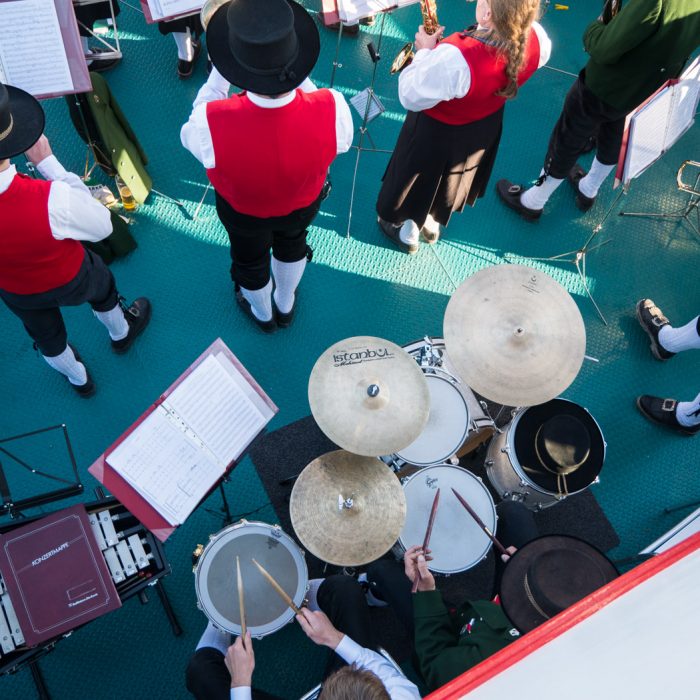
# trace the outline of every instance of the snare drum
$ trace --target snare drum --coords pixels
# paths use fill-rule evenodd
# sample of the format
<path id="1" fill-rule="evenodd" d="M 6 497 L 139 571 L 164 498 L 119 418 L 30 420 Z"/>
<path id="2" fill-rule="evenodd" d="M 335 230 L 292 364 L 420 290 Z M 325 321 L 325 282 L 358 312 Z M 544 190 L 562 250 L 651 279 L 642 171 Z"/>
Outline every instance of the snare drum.
<path id="1" fill-rule="evenodd" d="M 520 501 L 533 511 L 552 506 L 569 495 L 581 492 L 597 481 L 605 459 L 606 446 L 601 429 L 596 421 L 586 409 L 570 401 L 558 398 L 540 405 L 517 409 L 512 420 L 501 434 L 497 435 L 490 443 L 485 464 L 487 476 L 490 482 L 503 499 Z M 560 493 L 557 476 L 545 468 L 537 457 L 536 442 L 537 432 L 546 421 L 556 416 L 571 416 L 581 422 L 588 434 L 590 445 L 588 455 L 581 465 L 572 473 L 566 476 L 566 494 Z"/>
<path id="2" fill-rule="evenodd" d="M 433 559 L 429 564 L 430 570 L 438 573 L 451 574 L 462 572 L 478 564 L 487 554 L 493 544 L 460 503 L 452 492 L 453 487 L 467 501 L 491 532 L 495 532 L 497 517 L 493 499 L 481 480 L 465 469 L 447 464 L 426 467 L 417 472 L 403 483 L 407 505 L 407 517 L 399 538 L 399 545 L 404 549 L 423 542 L 436 490 L 442 489 L 429 545 Z"/>
<path id="3" fill-rule="evenodd" d="M 308 571 L 303 553 L 294 541 L 276 525 L 242 520 L 210 537 L 210 541 L 199 556 L 194 569 L 196 594 L 199 608 L 216 627 L 239 636 L 241 629 L 237 583 L 236 556 L 239 557 L 244 590 L 247 629 L 255 637 L 263 637 L 278 630 L 294 618 L 294 613 L 284 602 L 253 564 L 253 558 L 262 565 L 290 596 L 298 607 L 302 605 L 308 586 Z"/>

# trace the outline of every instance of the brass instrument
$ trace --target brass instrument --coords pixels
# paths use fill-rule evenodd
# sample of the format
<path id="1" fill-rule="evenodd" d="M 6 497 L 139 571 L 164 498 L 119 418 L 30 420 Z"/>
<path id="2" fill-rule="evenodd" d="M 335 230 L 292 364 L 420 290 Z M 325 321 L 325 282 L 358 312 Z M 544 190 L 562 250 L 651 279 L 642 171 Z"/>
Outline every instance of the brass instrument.
<path id="1" fill-rule="evenodd" d="M 215 13 L 222 5 L 226 4 L 230 0 L 206 0 L 200 12 L 200 19 L 203 29 L 206 30 L 210 20 Z"/>
<path id="2" fill-rule="evenodd" d="M 420 7 L 423 20 L 423 25 L 427 34 L 432 35 L 438 30 L 439 25 L 436 8 L 436 0 L 420 0 Z M 414 50 L 413 43 L 409 41 L 401 50 L 394 60 L 390 70 L 390 74 L 394 74 L 401 71 L 412 62 L 414 55 Z M 215 0 L 209 0 L 210 3 Z"/>

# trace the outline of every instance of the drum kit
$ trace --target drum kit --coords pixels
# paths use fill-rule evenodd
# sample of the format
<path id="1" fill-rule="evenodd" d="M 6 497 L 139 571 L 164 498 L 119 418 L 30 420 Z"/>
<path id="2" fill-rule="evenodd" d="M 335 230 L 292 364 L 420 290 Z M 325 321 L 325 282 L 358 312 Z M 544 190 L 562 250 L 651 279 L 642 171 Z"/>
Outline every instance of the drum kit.
<path id="1" fill-rule="evenodd" d="M 584 359 L 586 336 L 580 312 L 567 291 L 548 275 L 523 265 L 500 265 L 483 269 L 467 279 L 450 298 L 444 321 L 444 338 L 428 337 L 401 347 L 379 337 L 353 337 L 334 344 L 320 356 L 311 372 L 308 389 L 311 411 L 321 431 L 342 449 L 321 455 L 306 466 L 295 481 L 290 500 L 291 523 L 301 544 L 322 561 L 342 567 L 359 567 L 377 559 L 394 547 L 395 553 L 430 539 L 432 572 L 449 575 L 469 570 L 484 559 L 495 542 L 497 516 L 493 497 L 519 501 L 534 511 L 552 506 L 596 481 L 604 463 L 606 445 L 598 424 L 585 408 L 557 396 L 573 382 Z M 242 614 L 236 603 L 237 556 L 246 586 L 247 626 L 255 637 L 271 633 L 293 618 L 293 609 L 303 604 L 308 575 L 303 552 L 278 526 L 242 521 L 215 534 L 195 564 L 195 584 L 200 607 L 216 626 L 239 634 Z M 458 464 L 458 458 L 487 443 L 485 470 L 491 490 L 475 475 Z M 511 421 L 500 430 L 477 394 L 492 402 L 513 408 Z M 270 574 L 266 586 L 251 560 L 255 558 Z"/>

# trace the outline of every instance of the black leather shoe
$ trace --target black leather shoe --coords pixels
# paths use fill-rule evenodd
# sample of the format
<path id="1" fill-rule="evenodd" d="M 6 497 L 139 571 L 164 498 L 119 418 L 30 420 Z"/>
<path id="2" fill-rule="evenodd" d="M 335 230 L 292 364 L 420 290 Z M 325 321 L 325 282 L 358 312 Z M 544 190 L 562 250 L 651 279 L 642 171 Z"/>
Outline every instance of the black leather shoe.
<path id="1" fill-rule="evenodd" d="M 401 240 L 400 235 L 399 235 L 401 227 L 385 220 L 378 216 L 377 220 L 380 227 L 384 234 L 402 251 L 410 255 L 417 253 L 419 249 L 419 244 L 407 244 Z"/>
<path id="2" fill-rule="evenodd" d="M 193 74 L 195 65 L 201 51 L 201 41 L 194 40 L 192 41 L 193 49 L 193 58 L 190 62 L 178 58 L 177 69 L 178 77 L 182 80 L 190 78 Z"/>
<path id="3" fill-rule="evenodd" d="M 647 395 L 641 395 L 636 400 L 636 404 L 641 413 L 649 420 L 665 427 L 673 429 L 685 435 L 690 436 L 700 432 L 700 424 L 690 427 L 683 426 L 678 421 L 676 415 L 676 410 L 678 402 L 674 399 L 663 399 L 659 397 Z"/>
<path id="4" fill-rule="evenodd" d="M 236 289 L 235 294 L 236 302 L 245 314 L 254 321 L 257 326 L 265 333 L 274 333 L 277 329 L 277 324 L 274 315 L 269 321 L 263 321 L 257 318 L 253 312 L 250 303 L 243 295 L 240 289 Z"/>
<path id="5" fill-rule="evenodd" d="M 575 202 L 578 209 L 584 212 L 588 211 L 595 203 L 596 198 L 587 196 L 582 193 L 579 188 L 579 181 L 588 174 L 577 162 L 569 172 L 567 176 L 567 180 L 576 192 Z"/>
<path id="6" fill-rule="evenodd" d="M 521 203 L 521 194 L 527 189 L 520 185 L 514 184 L 504 178 L 497 182 L 496 187 L 497 193 L 500 198 L 507 206 L 515 211 L 528 222 L 533 222 L 538 220 L 542 214 L 542 209 L 537 210 L 528 208 Z"/>
<path id="7" fill-rule="evenodd" d="M 275 304 L 274 311 L 274 318 L 278 327 L 281 328 L 286 328 L 290 326 L 293 320 L 296 306 L 296 295 L 295 298 L 295 302 L 291 309 L 288 313 L 284 313 L 279 310 Z"/>
<path id="8" fill-rule="evenodd" d="M 82 398 L 88 398 L 95 394 L 96 386 L 87 367 L 79 354 L 72 345 L 69 345 L 73 351 L 76 360 L 85 366 L 87 378 L 85 383 L 81 385 L 76 385 L 69 382 L 74 391 Z"/>
<path id="9" fill-rule="evenodd" d="M 89 61 L 88 70 L 92 72 L 105 72 L 113 67 L 121 61 L 121 57 L 110 57 L 114 53 L 112 50 L 104 48 L 92 48 L 89 53 L 85 56 L 87 61 Z"/>
<path id="10" fill-rule="evenodd" d="M 129 330 L 127 336 L 123 339 L 111 342 L 113 351 L 118 354 L 123 354 L 130 348 L 134 341 L 149 323 L 152 311 L 150 301 L 144 297 L 139 297 L 128 308 L 124 310 L 124 314 L 129 326 Z"/>
<path id="11" fill-rule="evenodd" d="M 642 328 L 650 338 L 650 349 L 654 357 L 659 360 L 667 360 L 673 357 L 675 353 L 665 350 L 661 345 L 658 338 L 661 329 L 670 323 L 663 313 L 654 303 L 651 299 L 641 299 L 636 306 L 636 316 Z"/>
<path id="12" fill-rule="evenodd" d="M 358 35 L 360 30 L 359 23 L 350 25 L 343 24 L 342 33 L 348 35 Z M 340 28 L 340 21 L 323 26 L 330 30 L 337 32 Z"/>

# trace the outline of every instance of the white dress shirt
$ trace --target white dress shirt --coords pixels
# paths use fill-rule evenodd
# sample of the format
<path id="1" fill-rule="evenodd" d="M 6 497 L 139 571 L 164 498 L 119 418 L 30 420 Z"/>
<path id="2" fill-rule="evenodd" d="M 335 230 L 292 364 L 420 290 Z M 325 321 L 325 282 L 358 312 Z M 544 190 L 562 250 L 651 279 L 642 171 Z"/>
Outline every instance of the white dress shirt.
<path id="1" fill-rule="evenodd" d="M 76 240 L 96 242 L 104 239 L 112 233 L 112 225 L 109 210 L 91 196 L 90 191 L 76 174 L 66 171 L 54 155 L 50 155 L 35 166 L 45 179 L 52 181 L 48 201 L 49 223 L 53 237 L 59 241 L 68 238 Z M 8 189 L 17 173 L 14 164 L 0 173 L 0 194 Z"/>
<path id="2" fill-rule="evenodd" d="M 420 700 L 420 695 L 417 686 L 402 675 L 381 654 L 361 646 L 345 634 L 334 651 L 349 664 L 356 664 L 359 668 L 370 671 L 380 679 L 392 700 Z M 230 695 L 230 700 L 251 700 L 252 695 L 250 687 L 231 688 Z"/>
<path id="3" fill-rule="evenodd" d="M 463 97 L 467 94 L 471 85 L 471 70 L 460 50 L 454 45 L 442 41 L 433 50 L 423 49 L 417 51 L 411 64 L 402 71 L 399 80 L 399 99 L 405 110 L 417 112 L 432 108 L 439 102 Z M 532 26 L 538 38 L 540 49 L 540 58 L 538 68 L 546 64 L 551 54 L 551 41 L 543 28 L 537 21 Z"/>
<path id="4" fill-rule="evenodd" d="M 227 98 L 231 84 L 213 67 L 209 78 L 199 91 L 194 101 L 191 115 L 181 129 L 181 143 L 208 169 L 215 168 L 215 158 L 212 140 L 206 115 L 206 103 Z M 354 129 L 351 112 L 344 96 L 332 88 L 330 91 L 335 101 L 337 150 L 338 154 L 346 152 L 351 146 L 354 135 Z M 252 103 L 262 108 L 271 109 L 282 107 L 294 101 L 297 92 L 293 91 L 281 98 L 266 98 L 251 92 L 245 93 Z M 298 88 L 305 92 L 312 92 L 318 90 L 308 76 Z"/>

